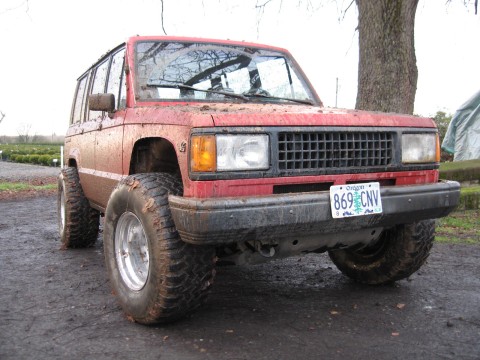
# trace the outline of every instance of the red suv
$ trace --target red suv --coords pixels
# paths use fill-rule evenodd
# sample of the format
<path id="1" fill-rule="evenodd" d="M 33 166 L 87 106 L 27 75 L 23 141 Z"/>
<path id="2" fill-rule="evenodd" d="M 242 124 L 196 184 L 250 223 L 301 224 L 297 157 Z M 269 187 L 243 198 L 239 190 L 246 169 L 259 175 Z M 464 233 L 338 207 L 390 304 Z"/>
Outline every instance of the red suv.
<path id="1" fill-rule="evenodd" d="M 408 277 L 425 262 L 434 239 L 435 218 L 446 216 L 459 202 L 459 183 L 438 180 L 439 144 L 437 130 L 432 119 L 411 116 L 324 108 L 312 86 L 288 51 L 280 48 L 244 42 L 170 37 L 133 37 L 104 56 L 78 79 L 65 146 L 65 163 L 59 179 L 58 206 L 60 235 L 65 247 L 87 247 L 97 240 L 100 215 L 104 216 L 104 249 L 108 273 L 115 293 L 128 317 L 140 323 L 170 322 L 203 303 L 214 278 L 215 264 L 252 264 L 299 254 L 327 252 L 337 267 L 348 276 L 365 284 L 384 284 Z"/>

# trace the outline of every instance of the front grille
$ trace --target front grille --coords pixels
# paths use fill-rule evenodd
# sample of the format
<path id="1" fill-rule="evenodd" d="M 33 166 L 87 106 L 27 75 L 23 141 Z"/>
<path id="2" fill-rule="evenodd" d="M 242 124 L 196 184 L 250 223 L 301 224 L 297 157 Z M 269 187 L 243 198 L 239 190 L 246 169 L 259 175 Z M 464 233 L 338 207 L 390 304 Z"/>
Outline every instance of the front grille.
<path id="1" fill-rule="evenodd" d="M 388 132 L 343 132 L 281 132 L 278 136 L 278 167 L 280 171 L 312 170 L 319 169 L 339 169 L 355 167 L 371 167 L 386 166 L 392 163 L 393 153 L 393 134 Z"/>

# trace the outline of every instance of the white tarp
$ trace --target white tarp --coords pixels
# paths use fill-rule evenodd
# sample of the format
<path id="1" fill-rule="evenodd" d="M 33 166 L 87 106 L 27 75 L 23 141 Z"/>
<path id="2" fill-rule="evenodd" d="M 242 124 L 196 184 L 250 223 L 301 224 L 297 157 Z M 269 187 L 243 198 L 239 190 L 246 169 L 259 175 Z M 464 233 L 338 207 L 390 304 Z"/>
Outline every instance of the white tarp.
<path id="1" fill-rule="evenodd" d="M 454 155 L 454 161 L 470 160 L 475 159 L 480 159 L 480 91 L 479 91 L 456 111 L 450 123 L 443 141 L 442 144 L 442 149 Z"/>

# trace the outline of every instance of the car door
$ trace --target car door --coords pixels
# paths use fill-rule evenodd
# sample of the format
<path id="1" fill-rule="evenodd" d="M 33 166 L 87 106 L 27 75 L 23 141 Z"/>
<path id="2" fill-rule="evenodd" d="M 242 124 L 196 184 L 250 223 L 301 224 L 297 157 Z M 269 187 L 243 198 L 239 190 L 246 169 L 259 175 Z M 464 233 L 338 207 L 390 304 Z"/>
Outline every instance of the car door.
<path id="1" fill-rule="evenodd" d="M 103 112 L 96 134 L 95 143 L 95 171 L 97 194 L 95 198 L 98 205 L 105 208 L 111 193 L 123 174 L 122 159 L 123 126 L 125 115 L 125 92 L 124 59 L 125 50 L 122 48 L 111 55 L 110 65 L 106 82 L 105 92 L 111 94 L 115 94 L 115 110 L 110 113 Z"/>

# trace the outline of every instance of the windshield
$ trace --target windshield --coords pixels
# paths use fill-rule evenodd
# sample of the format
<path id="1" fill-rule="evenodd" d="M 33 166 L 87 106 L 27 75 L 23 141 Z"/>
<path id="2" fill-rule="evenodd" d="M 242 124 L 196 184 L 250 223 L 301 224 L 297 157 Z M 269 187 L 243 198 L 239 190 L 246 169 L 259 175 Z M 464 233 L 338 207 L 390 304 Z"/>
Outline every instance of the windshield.
<path id="1" fill-rule="evenodd" d="M 136 50 L 135 66 L 136 74 L 136 101 L 178 100 L 185 101 L 224 101 L 295 102 L 314 104 L 316 100 L 292 63 L 283 53 L 262 49 L 247 47 L 200 43 L 160 42 L 151 41 L 136 43 Z"/>

